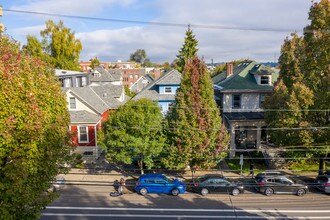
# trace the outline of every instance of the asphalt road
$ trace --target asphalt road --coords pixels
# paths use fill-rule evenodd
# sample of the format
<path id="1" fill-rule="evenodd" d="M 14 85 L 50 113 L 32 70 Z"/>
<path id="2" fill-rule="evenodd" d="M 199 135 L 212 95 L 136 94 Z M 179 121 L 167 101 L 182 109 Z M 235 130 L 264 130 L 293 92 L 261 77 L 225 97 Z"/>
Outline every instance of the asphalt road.
<path id="1" fill-rule="evenodd" d="M 314 190 L 310 193 L 302 197 L 291 195 L 274 195 L 269 197 L 259 194 L 252 189 L 243 194 L 236 196 L 232 196 L 225 194 L 211 194 L 204 196 L 192 193 L 188 193 L 177 196 L 152 194 L 142 196 L 128 190 L 124 195 L 117 197 L 110 197 L 108 193 L 114 190 L 112 186 L 74 185 L 66 185 L 62 191 L 60 197 L 44 210 L 42 220 L 71 220 L 130 219 L 237 219 L 330 219 L 330 196 Z"/>

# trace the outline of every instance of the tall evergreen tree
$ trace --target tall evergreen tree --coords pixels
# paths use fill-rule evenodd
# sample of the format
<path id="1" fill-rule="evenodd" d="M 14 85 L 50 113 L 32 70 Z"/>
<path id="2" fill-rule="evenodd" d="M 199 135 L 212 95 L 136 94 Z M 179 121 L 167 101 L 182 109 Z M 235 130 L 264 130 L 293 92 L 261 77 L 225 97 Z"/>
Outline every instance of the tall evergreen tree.
<path id="1" fill-rule="evenodd" d="M 186 61 L 190 58 L 193 58 L 198 55 L 197 54 L 198 50 L 197 45 L 198 47 L 198 42 L 195 36 L 190 28 L 187 29 L 186 34 L 184 41 L 184 43 L 182 47 L 179 51 L 179 53 L 177 56 L 176 67 L 179 72 L 182 73 L 184 69 Z"/>
<path id="2" fill-rule="evenodd" d="M 176 99 L 176 103 L 167 115 L 168 123 L 170 127 L 169 131 L 170 145 L 168 151 L 168 156 L 164 161 L 167 167 L 179 169 L 189 166 L 193 170 L 200 168 L 209 168 L 215 165 L 222 158 L 226 155 L 226 151 L 229 141 L 227 132 L 224 128 L 220 116 L 220 112 L 216 105 L 214 98 L 213 84 L 204 62 L 197 57 L 187 60 L 185 68 L 183 72 L 180 87 L 177 92 Z"/>

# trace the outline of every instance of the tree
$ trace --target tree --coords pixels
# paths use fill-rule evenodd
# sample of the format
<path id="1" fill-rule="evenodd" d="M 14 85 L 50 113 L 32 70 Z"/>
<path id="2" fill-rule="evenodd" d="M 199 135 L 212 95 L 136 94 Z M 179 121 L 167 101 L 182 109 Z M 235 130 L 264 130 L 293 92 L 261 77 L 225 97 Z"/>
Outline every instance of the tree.
<path id="1" fill-rule="evenodd" d="M 39 59 L 27 55 L 19 50 L 19 45 L 11 39 L 1 35 L 0 40 L 0 123 L 0 193 L 1 197 L 0 208 L 0 219 L 37 219 L 40 215 L 40 211 L 54 198 L 55 194 L 46 192 L 50 183 L 58 173 L 63 171 L 60 165 L 68 162 L 71 148 L 68 129 L 69 123 L 69 117 L 66 100 L 61 90 L 58 80 L 55 76 L 53 68 Z"/>
<path id="2" fill-rule="evenodd" d="M 43 55 L 43 46 L 41 42 L 34 36 L 28 35 L 27 38 L 27 45 L 25 45 L 23 46 L 23 50 L 28 54 L 35 57 L 42 57 Z"/>
<path id="3" fill-rule="evenodd" d="M 271 136 L 274 142 L 280 145 L 297 145 L 302 144 L 309 147 L 304 153 L 305 155 L 324 156 L 329 149 L 329 143 L 330 129 L 315 129 L 311 130 L 312 127 L 329 127 L 330 123 L 329 119 L 330 117 L 329 105 L 330 99 L 330 70 L 329 66 L 330 60 L 330 2 L 327 0 L 322 0 L 317 3 L 316 2 L 310 7 L 309 17 L 311 24 L 305 27 L 304 36 L 300 37 L 295 33 L 291 34 L 291 38 L 286 38 L 282 47 L 279 62 L 281 67 L 280 74 L 280 82 L 275 88 L 274 95 L 266 102 L 265 109 L 284 109 L 282 116 L 277 112 L 268 112 L 265 116 L 268 123 L 278 128 L 287 127 L 297 128 L 297 130 L 281 131 L 272 131 Z M 313 151 L 313 145 L 324 145 L 324 148 Z M 282 91 L 278 87 L 285 88 L 286 94 L 278 94 Z M 297 155 L 301 153 L 294 153 Z"/>
<path id="4" fill-rule="evenodd" d="M 134 53 L 130 54 L 130 61 L 135 61 L 133 62 L 141 63 L 143 65 L 146 59 L 147 59 L 147 55 L 144 49 L 137 49 Z"/>
<path id="5" fill-rule="evenodd" d="M 184 41 L 184 43 L 182 47 L 179 51 L 179 53 L 177 56 L 176 67 L 179 72 L 182 73 L 184 69 L 186 61 L 190 58 L 193 58 L 198 55 L 197 54 L 198 50 L 197 45 L 198 47 L 198 42 L 193 34 L 192 30 L 189 27 L 187 31 L 186 30 L 186 35 Z"/>
<path id="6" fill-rule="evenodd" d="M 164 146 L 165 140 L 162 130 L 162 121 L 163 117 L 158 105 L 152 101 L 147 99 L 142 99 L 135 101 L 130 101 L 125 105 L 120 107 L 117 111 L 110 115 L 109 120 L 106 124 L 104 130 L 104 134 L 102 138 L 103 147 L 107 152 L 108 160 L 116 162 L 122 162 L 126 164 L 131 164 L 135 161 L 137 161 L 142 173 L 145 165 L 149 169 L 153 167 L 155 161 L 162 151 Z"/>
<path id="7" fill-rule="evenodd" d="M 94 58 L 90 60 L 91 62 L 90 66 L 94 71 L 94 68 L 100 65 L 100 62 L 96 56 L 95 58 Z"/>
<path id="8" fill-rule="evenodd" d="M 82 49 L 81 41 L 75 38 L 74 32 L 71 32 L 71 29 L 65 27 L 63 22 L 61 20 L 57 25 L 51 20 L 46 21 L 46 29 L 40 32 L 43 39 L 40 43 L 37 38 L 29 36 L 27 38 L 27 45 L 24 47 L 29 54 L 34 56 L 35 55 L 40 56 L 40 45 L 42 45 L 42 50 L 44 54 L 44 60 L 50 63 L 56 68 L 70 70 L 75 70 L 79 71 L 80 69 L 78 61 L 79 61 L 79 56 Z"/>
<path id="9" fill-rule="evenodd" d="M 205 63 L 196 57 L 192 59 L 188 59 L 183 72 L 180 87 L 177 92 L 176 99 L 176 103 L 167 116 L 169 128 L 168 134 L 170 143 L 168 150 L 168 156 L 164 161 L 167 167 L 178 169 L 184 168 L 189 165 L 193 174 L 196 169 L 201 168 L 209 168 L 214 166 L 221 159 L 225 156 L 229 140 L 228 135 L 221 121 L 220 112 L 216 105 L 214 98 L 214 93 L 212 85 L 212 81 L 206 67 Z"/>

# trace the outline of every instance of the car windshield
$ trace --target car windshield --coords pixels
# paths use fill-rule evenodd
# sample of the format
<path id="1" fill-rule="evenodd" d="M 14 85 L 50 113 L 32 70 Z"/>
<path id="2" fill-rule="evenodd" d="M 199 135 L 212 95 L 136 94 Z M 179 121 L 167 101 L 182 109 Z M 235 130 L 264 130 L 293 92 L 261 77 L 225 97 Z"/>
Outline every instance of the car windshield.
<path id="1" fill-rule="evenodd" d="M 173 179 L 165 175 L 164 174 L 164 179 L 169 183 L 173 183 Z"/>

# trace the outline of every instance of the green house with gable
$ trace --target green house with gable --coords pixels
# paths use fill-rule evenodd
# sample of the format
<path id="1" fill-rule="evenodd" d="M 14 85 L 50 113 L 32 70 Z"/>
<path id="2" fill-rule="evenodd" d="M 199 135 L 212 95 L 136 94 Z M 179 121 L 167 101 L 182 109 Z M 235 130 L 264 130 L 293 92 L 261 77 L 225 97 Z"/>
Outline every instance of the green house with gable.
<path id="1" fill-rule="evenodd" d="M 236 150 L 244 149 L 259 148 L 262 142 L 267 140 L 266 128 L 267 126 L 264 119 L 264 111 L 263 104 L 265 100 L 265 97 L 271 95 L 273 91 L 274 85 L 279 75 L 277 70 L 253 61 L 247 61 L 236 65 L 228 63 L 225 71 L 217 75 L 212 78 L 216 101 L 220 107 L 224 123 L 229 131 L 231 138 L 230 144 L 231 156 L 235 155 Z"/>

